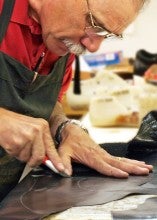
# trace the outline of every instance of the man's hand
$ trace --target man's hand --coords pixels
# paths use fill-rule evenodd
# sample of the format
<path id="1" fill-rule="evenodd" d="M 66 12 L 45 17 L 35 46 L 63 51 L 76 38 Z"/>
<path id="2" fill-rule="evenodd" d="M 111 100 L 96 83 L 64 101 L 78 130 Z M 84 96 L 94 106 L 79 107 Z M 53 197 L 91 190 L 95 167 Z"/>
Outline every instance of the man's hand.
<path id="1" fill-rule="evenodd" d="M 65 167 L 66 167 L 67 173 L 72 174 L 72 169 L 71 162 L 74 161 L 84 164 L 96 170 L 102 174 L 109 176 L 111 176 L 121 178 L 126 178 L 130 175 L 128 174 L 143 175 L 148 175 L 150 171 L 154 168 L 150 165 L 148 165 L 143 162 L 135 160 L 133 160 L 125 158 L 121 158 L 112 156 L 104 150 L 91 139 L 88 134 L 84 132 L 81 128 L 76 125 L 72 124 L 68 124 L 64 129 L 62 132 L 62 141 L 58 150 L 60 157 L 61 157 Z"/>
<path id="2" fill-rule="evenodd" d="M 109 154 L 93 141 L 81 128 L 76 125 L 72 124 L 68 124 L 64 129 L 62 133 L 62 141 L 59 148 L 57 153 L 50 131 L 49 124 L 46 120 L 39 118 L 35 118 L 23 115 L 16 113 L 0 108 L 0 144 L 5 150 L 9 155 L 13 156 L 22 161 L 27 162 L 29 166 L 33 167 L 41 164 L 46 154 L 57 169 L 61 172 L 71 175 L 72 173 L 72 167 L 71 162 L 74 161 L 84 164 L 96 170 L 101 173 L 106 175 L 111 176 L 122 178 L 128 177 L 129 174 L 143 175 L 147 175 L 152 169 L 152 165 L 147 165 L 143 162 L 141 162 L 124 158 L 119 159 L 118 157 L 114 157 Z"/>
<path id="3" fill-rule="evenodd" d="M 53 161 L 54 165 L 61 173 L 64 169 L 61 159 L 56 151 L 54 143 L 52 139 L 50 131 L 48 122 L 46 120 L 39 118 L 35 118 L 19 114 L 0 108 L 0 144 L 5 150 L 9 155 L 13 156 L 22 161 L 27 162 L 30 167 L 33 167 L 41 164 L 46 154 L 52 162 Z"/>

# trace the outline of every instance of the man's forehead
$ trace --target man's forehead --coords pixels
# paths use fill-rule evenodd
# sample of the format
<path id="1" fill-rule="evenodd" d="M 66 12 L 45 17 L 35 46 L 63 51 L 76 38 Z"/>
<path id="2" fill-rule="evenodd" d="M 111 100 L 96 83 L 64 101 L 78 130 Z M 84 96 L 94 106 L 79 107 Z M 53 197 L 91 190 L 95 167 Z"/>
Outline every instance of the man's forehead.
<path id="1" fill-rule="evenodd" d="M 132 17 L 136 14 L 138 13 L 142 6 L 144 2 L 144 0 L 109 0 L 88 0 L 89 2 L 90 7 L 91 11 L 95 12 L 96 13 L 101 13 L 105 15 L 116 13 L 123 16 Z"/>
<path id="2" fill-rule="evenodd" d="M 116 6 L 119 5 L 125 5 L 123 6 L 127 5 L 126 6 L 130 5 L 130 7 L 132 7 L 136 10 L 138 11 L 143 6 L 145 2 L 150 1 L 148 0 L 115 0 L 117 1 L 113 0 L 88 0 L 89 4 L 89 5 L 93 6 L 92 5 L 95 7 L 101 5 L 101 7 L 104 6 L 109 5 L 113 7 L 116 5 Z"/>
<path id="3" fill-rule="evenodd" d="M 97 21 L 108 29 L 109 30 L 116 33 L 122 33 L 122 32 L 134 19 L 137 13 L 136 14 L 135 9 L 133 5 L 131 4 L 132 0 L 115 0 L 117 1 L 111 0 L 98 0 L 100 4 L 95 4 L 95 0 L 93 1 L 91 1 L 91 3 L 90 7 L 96 6 L 94 7 L 96 8 L 91 8 L 91 10 Z M 124 3 L 125 1 L 125 5 Z"/>

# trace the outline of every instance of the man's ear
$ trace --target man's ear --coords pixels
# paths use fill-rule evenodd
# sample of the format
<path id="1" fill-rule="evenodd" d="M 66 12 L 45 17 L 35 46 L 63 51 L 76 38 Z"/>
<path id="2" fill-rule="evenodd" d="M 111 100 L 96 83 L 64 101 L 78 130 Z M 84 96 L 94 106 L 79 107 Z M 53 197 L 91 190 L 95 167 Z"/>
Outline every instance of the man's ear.
<path id="1" fill-rule="evenodd" d="M 29 12 L 28 12 L 31 17 L 39 23 L 40 23 L 39 15 L 41 10 L 42 5 L 45 0 L 28 0 L 29 4 Z"/>

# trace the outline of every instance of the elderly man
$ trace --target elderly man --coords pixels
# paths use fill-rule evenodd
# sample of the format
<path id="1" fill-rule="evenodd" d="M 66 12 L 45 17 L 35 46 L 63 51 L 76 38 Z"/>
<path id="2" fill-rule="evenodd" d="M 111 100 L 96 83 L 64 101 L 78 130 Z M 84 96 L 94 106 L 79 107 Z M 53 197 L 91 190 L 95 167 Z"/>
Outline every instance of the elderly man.
<path id="1" fill-rule="evenodd" d="M 41 164 L 46 154 L 54 165 L 57 170 L 69 176 L 72 174 L 72 162 L 75 161 L 86 165 L 94 169 L 103 174 L 120 178 L 126 178 L 129 174 L 146 175 L 152 170 L 152 166 L 141 162 L 124 158 L 121 161 L 109 154 L 91 139 L 83 126 L 77 121 L 69 120 L 62 111 L 61 100 L 63 95 L 66 91 L 72 77 L 71 65 L 74 59 L 74 55 L 83 53 L 86 49 L 91 52 L 95 52 L 99 47 L 102 41 L 109 37 L 121 38 L 123 31 L 136 17 L 145 2 L 144 0 L 53 0 L 14 0 L 0 0 L 0 9 L 1 13 L 0 22 L 1 35 L 0 56 L 0 64 L 1 68 L 0 73 L 0 152 L 0 196 L 1 200 L 17 183 L 26 164 L 27 163 L 31 168 Z"/>

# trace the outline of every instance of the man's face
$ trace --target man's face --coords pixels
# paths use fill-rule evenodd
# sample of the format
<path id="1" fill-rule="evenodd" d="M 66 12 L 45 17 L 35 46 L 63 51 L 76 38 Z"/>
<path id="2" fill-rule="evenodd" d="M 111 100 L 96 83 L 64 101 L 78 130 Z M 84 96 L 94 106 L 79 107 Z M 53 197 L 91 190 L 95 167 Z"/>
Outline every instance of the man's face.
<path id="1" fill-rule="evenodd" d="M 75 54 L 79 54 L 83 53 L 86 49 L 91 52 L 95 52 L 99 49 L 101 42 L 105 39 L 101 36 L 93 35 L 88 35 L 85 31 L 87 27 L 91 26 L 91 21 L 89 17 L 89 10 L 91 11 L 94 19 L 95 24 L 100 26 L 118 35 L 122 33 L 122 32 L 134 18 L 136 15 L 135 11 L 134 11 L 130 0 L 116 0 L 118 1 L 110 0 L 89 0 L 89 4 L 88 6 L 86 0 L 82 1 L 64 0 L 57 1 L 47 0 L 42 5 L 39 16 L 41 25 L 42 27 L 43 39 L 46 45 L 52 52 L 58 54 L 56 55 L 62 56 L 70 52 Z"/>

